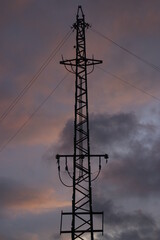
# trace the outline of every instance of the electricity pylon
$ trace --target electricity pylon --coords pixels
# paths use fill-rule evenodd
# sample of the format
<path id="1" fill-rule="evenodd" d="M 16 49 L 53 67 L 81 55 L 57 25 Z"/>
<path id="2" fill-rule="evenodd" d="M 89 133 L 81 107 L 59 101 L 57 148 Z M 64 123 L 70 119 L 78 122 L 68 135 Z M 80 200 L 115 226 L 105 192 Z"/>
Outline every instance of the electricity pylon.
<path id="1" fill-rule="evenodd" d="M 74 151 L 73 155 L 56 155 L 60 180 L 62 181 L 60 171 L 60 162 L 61 160 L 65 162 L 65 169 L 68 173 L 68 174 L 72 179 L 73 196 L 72 197 L 72 212 L 62 212 L 61 218 L 61 222 L 60 233 L 71 233 L 71 240 L 79 239 L 83 240 L 87 238 L 89 240 L 94 240 L 94 232 L 103 232 L 103 212 L 94 212 L 92 208 L 92 191 L 91 184 L 98 176 L 100 172 L 101 168 L 101 158 L 107 159 L 109 155 L 105 154 L 90 154 L 89 124 L 88 103 L 87 75 L 93 71 L 94 65 L 102 63 L 101 60 L 90 59 L 86 57 L 86 51 L 85 30 L 90 27 L 88 23 L 85 22 L 85 17 L 82 10 L 82 6 L 78 6 L 77 16 L 76 21 L 73 25 L 73 29 L 76 30 L 76 58 L 68 60 L 61 59 L 63 60 L 59 63 L 64 65 L 70 71 L 75 74 L 75 108 L 74 131 Z M 97 158 L 99 161 L 99 170 L 97 176 L 92 179 L 91 174 L 91 158 Z M 67 215 L 72 217 L 71 225 L 71 229 L 67 230 L 64 230 L 62 225 L 63 215 L 67 216 Z M 101 215 L 102 219 L 102 226 L 98 229 L 94 227 L 94 221 L 93 217 L 97 215 Z M 72 159 L 72 175 L 68 166 L 68 159 Z M 89 72 L 87 67 L 92 67 L 92 70 Z M 66 183 L 62 182 L 66 187 Z"/>

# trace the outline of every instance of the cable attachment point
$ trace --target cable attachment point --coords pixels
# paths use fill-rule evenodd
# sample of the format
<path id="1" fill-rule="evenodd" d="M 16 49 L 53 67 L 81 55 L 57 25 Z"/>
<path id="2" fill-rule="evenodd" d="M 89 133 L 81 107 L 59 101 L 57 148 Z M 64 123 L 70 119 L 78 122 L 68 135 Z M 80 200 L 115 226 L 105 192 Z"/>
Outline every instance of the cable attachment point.
<path id="1" fill-rule="evenodd" d="M 68 173 L 68 167 L 67 160 L 67 156 L 65 159 L 65 169 Z"/>
<path id="2" fill-rule="evenodd" d="M 99 157 L 99 170 L 101 170 L 101 157 Z"/>
<path id="3" fill-rule="evenodd" d="M 58 166 L 58 170 L 60 173 L 60 157 L 58 153 L 56 156 Z"/>
<path id="4" fill-rule="evenodd" d="M 108 162 L 108 158 L 109 158 L 108 154 L 105 154 L 104 157 L 106 160 L 106 165 Z"/>

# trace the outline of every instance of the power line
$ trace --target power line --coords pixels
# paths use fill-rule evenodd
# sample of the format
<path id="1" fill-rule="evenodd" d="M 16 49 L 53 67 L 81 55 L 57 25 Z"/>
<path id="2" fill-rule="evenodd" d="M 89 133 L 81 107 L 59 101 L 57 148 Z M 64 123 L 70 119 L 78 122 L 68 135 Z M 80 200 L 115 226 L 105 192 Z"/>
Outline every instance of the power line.
<path id="1" fill-rule="evenodd" d="M 2 152 L 11 141 L 19 134 L 34 116 L 42 107 L 47 101 L 51 96 L 52 95 L 54 94 L 56 90 L 65 79 L 66 79 L 68 75 L 67 73 L 56 86 L 49 94 L 41 103 L 28 118 L 20 127 L 3 145 L 1 145 L 0 148 L 0 152 Z"/>
<path id="2" fill-rule="evenodd" d="M 31 87 L 39 77 L 40 75 L 45 69 L 52 60 L 54 58 L 61 48 L 65 43 L 71 35 L 73 31 L 74 30 L 70 30 L 64 37 L 57 46 L 51 53 L 47 59 L 44 62 L 38 71 L 33 77 L 26 85 L 17 96 L 11 103 L 1 116 L 0 118 L 0 122 L 1 122 L 7 117 L 10 112 L 16 105 L 24 95 Z"/>
<path id="3" fill-rule="evenodd" d="M 98 31 L 92 28 L 91 29 L 92 31 L 108 41 L 115 45 L 124 51 L 133 56 L 137 59 L 149 66 L 155 70 L 158 70 L 156 71 L 160 72 L 160 67 L 157 66 L 145 59 L 139 56 L 133 52 L 122 46 L 114 41 L 110 38 L 106 36 Z"/>
<path id="4" fill-rule="evenodd" d="M 111 73 L 111 72 L 100 67 L 96 67 L 99 69 L 111 76 L 130 86 L 136 89 L 137 90 L 141 91 L 142 93 L 147 95 L 153 98 L 159 102 L 160 102 L 160 98 L 157 97 L 142 89 L 129 82 L 126 80 L 125 80 L 113 73 Z"/>

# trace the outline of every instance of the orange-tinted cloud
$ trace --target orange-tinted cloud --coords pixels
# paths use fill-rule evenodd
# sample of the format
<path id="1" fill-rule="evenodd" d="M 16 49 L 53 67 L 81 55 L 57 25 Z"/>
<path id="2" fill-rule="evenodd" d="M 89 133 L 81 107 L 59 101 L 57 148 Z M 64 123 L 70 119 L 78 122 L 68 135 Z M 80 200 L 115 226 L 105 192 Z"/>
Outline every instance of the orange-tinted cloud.
<path id="1" fill-rule="evenodd" d="M 64 199 L 59 198 L 54 190 L 50 188 L 45 188 L 43 187 L 42 189 L 33 187 L 25 186 L 27 185 L 19 183 L 17 182 L 9 180 L 11 179 L 0 178 L 0 191 L 1 195 L 0 202 L 0 207 L 1 209 L 9 211 L 9 209 L 15 211 L 13 212 L 26 211 L 37 212 L 48 211 L 51 209 L 55 209 L 61 207 L 70 206 L 70 202 Z"/>

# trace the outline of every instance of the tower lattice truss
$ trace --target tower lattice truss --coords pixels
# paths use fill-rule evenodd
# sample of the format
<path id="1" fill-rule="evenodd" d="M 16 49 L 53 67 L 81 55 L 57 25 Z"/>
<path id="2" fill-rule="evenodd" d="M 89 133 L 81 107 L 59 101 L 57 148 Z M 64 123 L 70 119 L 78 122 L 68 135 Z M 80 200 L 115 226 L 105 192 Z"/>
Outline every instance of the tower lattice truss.
<path id="1" fill-rule="evenodd" d="M 57 154 L 58 170 L 60 179 L 65 186 L 67 186 L 66 183 L 62 181 L 61 174 L 61 160 L 65 165 L 65 169 L 72 180 L 72 186 L 68 186 L 73 188 L 72 205 L 72 212 L 62 212 L 61 216 L 61 220 L 60 233 L 71 233 L 71 240 L 79 239 L 83 240 L 87 239 L 90 240 L 94 240 L 94 233 L 99 232 L 103 233 L 103 212 L 97 212 L 93 211 L 92 206 L 92 190 L 91 185 L 93 181 L 97 178 L 100 172 L 101 168 L 101 159 L 107 159 L 109 155 L 105 154 L 90 154 L 89 122 L 88 105 L 88 96 L 87 79 L 87 75 L 93 71 L 95 65 L 103 62 L 100 60 L 90 59 L 86 57 L 86 48 L 85 33 L 86 29 L 90 27 L 88 23 L 85 22 L 85 18 L 82 9 L 80 5 L 77 12 L 76 23 L 72 25 L 75 32 L 76 30 L 76 58 L 74 59 L 66 60 L 62 59 L 60 63 L 67 67 L 65 68 L 75 74 L 75 108 L 74 131 L 74 153 L 70 155 L 61 155 Z M 99 161 L 99 169 L 97 175 L 93 179 L 92 177 L 91 161 L 94 159 Z M 97 229 L 94 225 L 94 216 L 98 215 L 101 216 L 102 222 L 101 226 Z M 71 218 L 71 228 L 66 230 L 63 225 L 63 218 L 65 217 Z M 70 160 L 72 163 L 72 170 L 69 169 L 68 163 Z"/>

